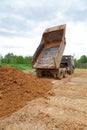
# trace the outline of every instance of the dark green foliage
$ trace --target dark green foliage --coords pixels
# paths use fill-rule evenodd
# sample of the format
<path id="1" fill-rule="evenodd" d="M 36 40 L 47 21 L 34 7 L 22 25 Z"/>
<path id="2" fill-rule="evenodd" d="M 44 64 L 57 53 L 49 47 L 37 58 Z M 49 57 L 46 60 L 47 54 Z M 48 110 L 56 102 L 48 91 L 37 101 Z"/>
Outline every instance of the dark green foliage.
<path id="1" fill-rule="evenodd" d="M 87 63 L 87 56 L 84 55 L 83 54 L 79 60 L 79 63 Z"/>
<path id="2" fill-rule="evenodd" d="M 32 69 L 32 66 L 30 62 L 31 57 L 30 56 L 26 56 L 26 57 L 14 55 L 13 53 L 8 53 L 8 54 L 4 56 L 4 57 L 0 55 L 0 66 L 7 65 L 12 66 L 10 67 L 15 67 L 19 69 L 23 69 L 21 70 L 26 69 Z M 81 59 L 76 60 L 78 59 L 75 59 L 75 67 L 78 68 L 87 68 L 87 56 L 83 55 L 79 58 Z"/>
<path id="3" fill-rule="evenodd" d="M 21 56 L 14 55 L 13 53 L 8 53 L 8 54 L 4 56 L 5 57 L 0 56 L 0 66 L 7 65 L 12 66 L 10 67 L 15 67 L 23 70 L 24 69 L 31 69 L 32 67 L 30 61 L 30 57 L 28 56 L 25 57 Z"/>
<path id="4" fill-rule="evenodd" d="M 79 58 L 81 59 L 76 60 L 78 59 L 75 59 L 75 64 L 76 68 L 87 68 L 87 56 L 83 55 Z"/>

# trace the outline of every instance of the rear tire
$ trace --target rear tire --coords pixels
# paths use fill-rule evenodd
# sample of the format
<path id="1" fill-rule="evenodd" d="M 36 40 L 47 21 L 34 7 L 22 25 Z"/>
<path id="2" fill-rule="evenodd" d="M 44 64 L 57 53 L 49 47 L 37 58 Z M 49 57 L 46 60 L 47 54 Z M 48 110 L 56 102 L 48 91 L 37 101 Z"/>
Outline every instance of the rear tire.
<path id="1" fill-rule="evenodd" d="M 53 76 L 56 80 L 57 78 L 57 74 L 54 74 Z"/>
<path id="2" fill-rule="evenodd" d="M 36 71 L 37 77 L 41 78 L 42 76 L 41 72 L 40 71 Z"/>
<path id="3" fill-rule="evenodd" d="M 59 69 L 59 71 L 57 75 L 57 77 L 60 81 L 63 77 L 63 69 Z"/>

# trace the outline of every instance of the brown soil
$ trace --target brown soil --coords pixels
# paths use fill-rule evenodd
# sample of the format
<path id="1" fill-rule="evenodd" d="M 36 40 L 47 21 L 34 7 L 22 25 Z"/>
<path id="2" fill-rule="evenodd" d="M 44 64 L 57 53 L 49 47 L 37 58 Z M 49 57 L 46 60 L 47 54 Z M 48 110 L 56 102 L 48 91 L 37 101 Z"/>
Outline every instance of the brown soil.
<path id="1" fill-rule="evenodd" d="M 16 111 L 25 105 L 27 101 L 29 101 L 35 98 L 39 97 L 43 95 L 50 89 L 51 89 L 51 83 L 43 79 L 39 79 L 35 76 L 31 74 L 26 74 L 23 72 L 18 70 L 18 69 L 8 67 L 4 66 L 6 67 L 0 67 L 0 117 L 6 116 Z"/>
<path id="2" fill-rule="evenodd" d="M 44 79 L 44 81 L 45 83 L 45 80 L 49 80 L 53 84 L 51 90 L 47 92 L 44 97 L 40 97 L 32 100 L 27 103 L 23 108 L 17 111 L 10 116 L 0 120 L 0 130 L 87 130 L 87 69 L 76 69 L 74 74 L 65 78 L 61 80 L 50 79 Z"/>

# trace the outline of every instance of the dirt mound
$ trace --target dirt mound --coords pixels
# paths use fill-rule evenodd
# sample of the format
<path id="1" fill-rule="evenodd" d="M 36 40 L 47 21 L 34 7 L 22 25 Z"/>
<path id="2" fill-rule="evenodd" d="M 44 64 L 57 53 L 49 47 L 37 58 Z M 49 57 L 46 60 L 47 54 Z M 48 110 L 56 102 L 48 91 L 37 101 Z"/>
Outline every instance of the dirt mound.
<path id="1" fill-rule="evenodd" d="M 6 67 L 0 67 L 0 117 L 2 117 L 10 114 L 24 106 L 27 102 L 28 101 L 29 101 L 37 97 L 39 97 L 43 95 L 50 89 L 51 89 L 51 83 L 46 80 L 42 79 L 39 79 L 35 76 L 31 74 L 26 74 L 23 72 L 17 69 L 8 67 L 4 66 Z"/>

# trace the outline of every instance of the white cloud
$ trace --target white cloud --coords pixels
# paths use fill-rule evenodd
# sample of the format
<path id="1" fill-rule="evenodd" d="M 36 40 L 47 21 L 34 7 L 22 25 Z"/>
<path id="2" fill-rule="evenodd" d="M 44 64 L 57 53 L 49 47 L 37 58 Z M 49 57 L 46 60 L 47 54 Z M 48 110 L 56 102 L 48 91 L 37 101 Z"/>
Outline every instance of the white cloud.
<path id="1" fill-rule="evenodd" d="M 55 26 L 61 24 L 67 24 L 66 29 L 66 39 L 67 43 L 65 51 L 65 54 L 75 54 L 77 58 L 84 54 L 87 55 L 87 43 L 86 45 L 87 39 L 87 19 L 85 13 L 87 10 L 87 1 L 83 0 L 61 0 L 63 1 L 57 0 L 49 0 L 49 2 L 46 1 L 48 0 L 32 0 L 34 1 L 26 0 L 8 0 L 10 1 L 3 0 L 3 4 L 2 9 L 0 12 L 0 35 L 1 33 L 0 40 L 0 52 L 3 56 L 4 55 L 9 52 L 13 52 L 14 54 L 21 55 L 33 55 L 34 52 L 38 46 L 40 42 L 42 34 L 45 29 L 49 27 Z M 82 13 L 84 15 L 81 17 L 79 13 Z M 5 33 L 9 35 L 7 35 L 5 37 Z M 82 17 L 84 18 L 82 19 L 81 19 Z M 26 13 L 26 17 L 25 15 Z"/>
<path id="2" fill-rule="evenodd" d="M 8 5 L 9 3 L 12 8 L 20 9 L 28 7 L 38 7 L 42 6 L 43 2 L 43 0 L 42 1 L 42 2 L 39 0 L 33 0 L 35 1 L 31 0 L 33 1 L 29 0 L 9 0 Z"/>
<path id="3" fill-rule="evenodd" d="M 85 21 L 86 22 L 81 22 L 77 21 L 79 22 L 69 22 L 67 26 L 67 30 L 68 28 L 67 33 L 68 36 L 67 36 L 70 42 L 71 38 L 73 41 L 73 43 L 79 44 L 80 43 L 84 43 L 84 45 L 86 40 L 87 42 L 87 22 Z"/>
<path id="4" fill-rule="evenodd" d="M 67 45 L 65 51 L 65 53 L 68 53 L 69 55 L 69 53 L 73 55 L 73 54 L 78 58 L 80 58 L 81 55 L 87 55 L 87 43 L 86 45 L 87 39 L 87 22 L 86 21 L 84 22 L 68 22 L 67 25 L 67 31 L 66 35 Z"/>
<path id="5" fill-rule="evenodd" d="M 4 55 L 10 52 L 11 54 L 11 52 L 18 55 L 24 55 L 22 56 L 32 55 L 35 51 L 39 44 L 39 39 L 38 38 L 34 39 L 30 39 L 25 37 L 26 38 L 18 37 L 14 37 L 10 38 L 6 37 L 1 37 L 0 35 L 0 54 L 3 54 Z"/>
<path id="6" fill-rule="evenodd" d="M 11 33 L 12 34 L 16 34 L 17 33 L 16 30 L 11 30 L 4 28 L 0 28 L 0 32 Z"/>
<path id="7" fill-rule="evenodd" d="M 24 55 L 33 55 L 40 42 L 41 38 L 42 32 L 41 28 L 45 29 L 42 27 L 45 26 L 49 23 L 43 23 L 45 24 L 41 24 L 37 26 L 38 27 L 34 29 L 36 30 L 32 30 L 34 31 L 30 33 L 34 33 L 32 38 L 24 37 L 13 37 L 8 38 L 4 37 L 0 37 L 0 52 L 5 55 L 5 54 L 9 52 L 13 52 L 15 54 L 22 55 L 26 56 Z M 87 22 L 83 23 L 84 22 L 67 22 L 66 31 L 66 40 L 67 44 L 66 45 L 64 54 L 73 55 L 75 55 L 76 58 L 80 58 L 80 56 L 85 54 L 86 56 L 87 54 L 87 43 L 86 45 L 87 39 Z"/>

